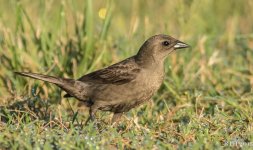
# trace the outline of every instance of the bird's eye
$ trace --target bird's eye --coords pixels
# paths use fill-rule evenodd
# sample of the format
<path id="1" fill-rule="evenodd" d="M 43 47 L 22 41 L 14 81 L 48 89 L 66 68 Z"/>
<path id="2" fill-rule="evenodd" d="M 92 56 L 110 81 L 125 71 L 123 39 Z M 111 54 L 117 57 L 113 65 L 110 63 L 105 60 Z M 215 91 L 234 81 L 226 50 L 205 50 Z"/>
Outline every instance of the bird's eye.
<path id="1" fill-rule="evenodd" d="M 170 42 L 169 41 L 165 41 L 162 43 L 165 47 L 166 46 L 170 45 Z"/>

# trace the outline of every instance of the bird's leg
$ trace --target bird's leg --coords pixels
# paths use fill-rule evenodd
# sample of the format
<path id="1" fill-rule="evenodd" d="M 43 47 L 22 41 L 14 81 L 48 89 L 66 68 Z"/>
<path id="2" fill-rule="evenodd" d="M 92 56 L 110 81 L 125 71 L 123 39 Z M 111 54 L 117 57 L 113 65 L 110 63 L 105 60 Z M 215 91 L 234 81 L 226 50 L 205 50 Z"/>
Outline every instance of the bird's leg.
<path id="1" fill-rule="evenodd" d="M 95 121 L 96 120 L 95 115 L 95 114 L 97 110 L 98 109 L 93 106 L 91 106 L 89 110 L 89 118 L 86 120 L 85 125 L 87 125 L 89 121 Z"/>
<path id="2" fill-rule="evenodd" d="M 121 117 L 123 114 L 124 113 L 114 113 L 112 120 L 112 124 L 119 121 Z"/>

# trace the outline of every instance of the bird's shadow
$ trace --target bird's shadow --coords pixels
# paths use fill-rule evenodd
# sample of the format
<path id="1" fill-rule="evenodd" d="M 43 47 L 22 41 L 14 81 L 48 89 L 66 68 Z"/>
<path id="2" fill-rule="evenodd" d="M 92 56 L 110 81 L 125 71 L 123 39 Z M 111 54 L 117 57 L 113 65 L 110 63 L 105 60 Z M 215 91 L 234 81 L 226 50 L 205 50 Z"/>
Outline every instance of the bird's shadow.
<path id="1" fill-rule="evenodd" d="M 55 117 L 57 117 L 58 116 L 54 113 L 56 104 L 54 105 L 48 100 L 41 99 L 41 98 L 37 96 L 34 96 L 23 99 L 22 101 L 17 101 L 9 105 L 1 106 L 0 107 L 0 122 L 10 124 L 16 124 L 17 122 L 21 122 L 28 123 L 33 121 L 36 120 L 44 121 L 45 124 L 51 121 L 55 121 Z M 83 122 L 79 122 L 77 118 L 77 115 L 79 115 L 78 111 L 75 111 L 71 108 L 69 108 L 70 113 L 72 117 L 71 121 L 70 121 L 72 125 L 76 126 L 80 126 L 82 128 L 86 126 Z M 100 125 L 104 125 L 107 123 L 103 122 L 99 122 L 99 127 Z M 82 103 L 78 103 L 79 105 L 77 106 L 82 107 L 83 107 Z M 89 122 L 93 124 L 95 123 L 91 122 Z"/>
<path id="2" fill-rule="evenodd" d="M 41 98 L 34 96 L 36 97 L 30 97 L 26 98 L 21 101 L 17 101 L 11 104 L 4 106 L 0 106 L 0 121 L 6 123 L 15 123 L 15 121 L 25 121 L 29 116 L 29 120 L 35 120 L 35 119 L 48 121 L 50 118 L 50 109 L 49 109 L 51 104 L 47 101 L 41 99 Z"/>

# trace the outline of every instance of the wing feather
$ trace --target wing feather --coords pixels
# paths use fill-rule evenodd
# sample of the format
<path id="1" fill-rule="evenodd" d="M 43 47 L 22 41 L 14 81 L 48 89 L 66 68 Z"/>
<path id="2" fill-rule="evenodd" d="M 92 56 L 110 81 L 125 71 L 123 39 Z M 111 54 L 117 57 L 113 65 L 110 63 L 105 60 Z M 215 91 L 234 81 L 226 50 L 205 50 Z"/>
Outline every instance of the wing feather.
<path id="1" fill-rule="evenodd" d="M 96 83 L 97 84 L 123 84 L 131 81 L 136 78 L 137 73 L 141 70 L 140 69 L 138 65 L 135 62 L 133 58 L 130 58 L 123 61 L 108 67 L 85 75 L 78 79 L 79 81 Z"/>
<path id="2" fill-rule="evenodd" d="M 135 79 L 137 75 L 141 70 L 138 65 L 135 61 L 133 57 L 127 59 L 115 64 L 103 69 L 98 70 L 94 72 L 87 74 L 78 79 L 80 81 L 88 83 L 97 84 L 114 84 L 118 85 L 123 84 L 130 82 Z M 71 95 L 67 94 L 63 97 L 71 97 Z"/>

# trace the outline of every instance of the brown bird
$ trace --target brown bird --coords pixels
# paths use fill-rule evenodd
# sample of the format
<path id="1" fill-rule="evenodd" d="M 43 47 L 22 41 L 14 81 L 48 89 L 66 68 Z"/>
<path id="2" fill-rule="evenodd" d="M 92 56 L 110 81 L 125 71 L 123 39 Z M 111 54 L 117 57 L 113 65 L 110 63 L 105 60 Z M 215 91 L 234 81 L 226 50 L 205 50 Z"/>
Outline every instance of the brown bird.
<path id="1" fill-rule="evenodd" d="M 63 97 L 74 97 L 83 102 L 90 108 L 89 113 L 89 117 L 86 122 L 95 119 L 95 114 L 97 110 L 110 111 L 114 113 L 112 120 L 112 122 L 118 121 L 122 115 L 124 113 L 150 99 L 159 88 L 163 81 L 165 73 L 164 62 L 167 56 L 175 50 L 189 47 L 190 46 L 170 36 L 159 34 L 151 37 L 142 45 L 137 54 L 131 57 L 110 66 L 85 75 L 78 79 L 68 79 L 33 73 L 25 72 L 14 72 L 20 75 L 25 76 L 53 83 L 68 93 Z"/>

